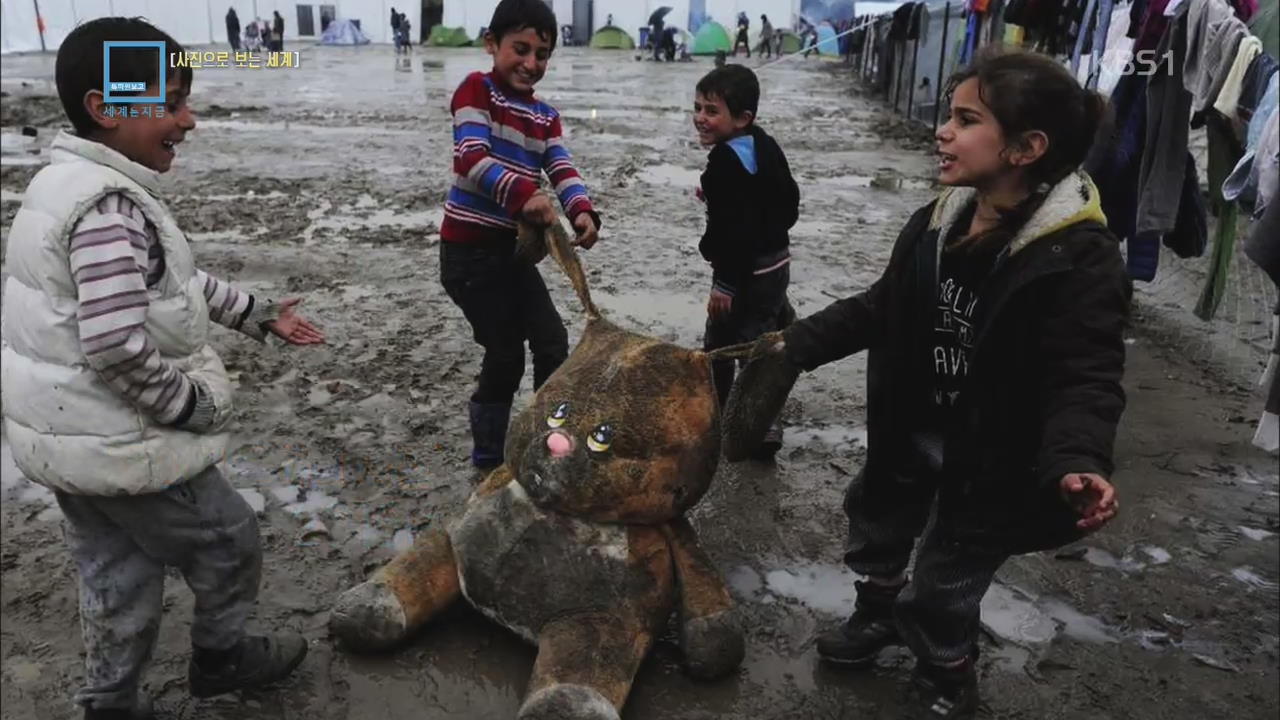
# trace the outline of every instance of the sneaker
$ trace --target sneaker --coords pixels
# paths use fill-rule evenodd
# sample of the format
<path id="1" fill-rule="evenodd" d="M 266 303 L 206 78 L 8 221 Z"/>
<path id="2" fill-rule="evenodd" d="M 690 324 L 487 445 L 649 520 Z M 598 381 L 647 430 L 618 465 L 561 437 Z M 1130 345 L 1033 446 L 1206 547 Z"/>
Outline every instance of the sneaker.
<path id="1" fill-rule="evenodd" d="M 206 698 L 238 690 L 260 687 L 283 679 L 290 675 L 307 655 L 307 641 L 299 635 L 290 632 L 264 636 L 245 637 L 234 650 L 231 659 L 218 668 L 204 668 L 193 659 L 189 665 L 189 682 L 191 695 L 198 698 Z"/>
<path id="2" fill-rule="evenodd" d="M 863 668 L 871 665 L 880 651 L 890 646 L 903 644 L 892 614 L 893 603 L 903 585 L 887 587 L 868 582 L 855 582 L 857 596 L 854 614 L 839 627 L 820 636 L 817 642 L 817 651 L 822 660 L 856 668 Z"/>
<path id="3" fill-rule="evenodd" d="M 913 678 L 921 703 L 920 711 L 917 717 L 921 720 L 965 720 L 975 716 L 979 703 L 977 675 L 973 661 L 967 661 L 961 665 L 953 668 L 939 666 L 929 663 L 918 663 Z"/>

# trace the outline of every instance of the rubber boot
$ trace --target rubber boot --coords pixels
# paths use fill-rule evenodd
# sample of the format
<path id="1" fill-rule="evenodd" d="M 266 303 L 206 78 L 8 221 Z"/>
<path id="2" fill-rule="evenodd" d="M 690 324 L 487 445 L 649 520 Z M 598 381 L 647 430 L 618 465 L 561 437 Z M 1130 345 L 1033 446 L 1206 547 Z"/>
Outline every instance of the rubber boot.
<path id="1" fill-rule="evenodd" d="M 511 407 L 511 403 L 482 403 L 471 401 L 469 407 L 473 446 L 471 457 L 472 464 L 477 468 L 486 471 L 504 463 L 504 448 Z"/>

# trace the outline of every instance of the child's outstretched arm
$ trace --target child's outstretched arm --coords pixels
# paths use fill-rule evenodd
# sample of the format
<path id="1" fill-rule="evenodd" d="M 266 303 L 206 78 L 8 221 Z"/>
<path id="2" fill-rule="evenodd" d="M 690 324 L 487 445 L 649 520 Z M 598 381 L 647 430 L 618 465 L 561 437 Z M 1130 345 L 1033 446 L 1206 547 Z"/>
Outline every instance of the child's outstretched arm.
<path id="1" fill-rule="evenodd" d="M 208 389 L 161 356 L 144 327 L 149 301 L 146 274 L 159 271 L 159 256 L 149 257 L 145 218 L 132 202 L 118 194 L 107 195 L 77 223 L 70 238 L 70 269 L 76 284 L 79 304 L 77 315 L 81 348 L 88 363 L 118 394 L 161 423 L 198 431 L 211 427 L 217 414 Z"/>
<path id="2" fill-rule="evenodd" d="M 600 219 L 591 202 L 584 182 L 563 142 L 561 118 L 557 115 L 552 121 L 543 160 L 543 167 L 567 216 L 577 232 L 576 245 L 588 249 L 596 242 Z"/>
<path id="3" fill-rule="evenodd" d="M 279 302 L 259 298 L 236 288 L 230 283 L 197 269 L 197 278 L 201 283 L 211 319 L 227 327 L 241 332 L 259 341 L 263 341 L 267 332 L 271 332 L 291 344 L 300 345 L 324 343 L 324 335 L 318 328 L 295 312 L 294 307 L 302 301 L 296 297 Z"/>
<path id="4" fill-rule="evenodd" d="M 528 202 L 534 197 L 539 185 L 534 179 L 507 168 L 491 155 L 493 125 L 490 110 L 490 94 L 481 74 L 475 72 L 455 92 L 451 103 L 454 137 L 454 171 L 464 181 L 460 183 L 462 189 L 489 198 L 503 207 L 512 218 L 519 217 Z M 536 222 L 543 218 L 528 218 Z"/>

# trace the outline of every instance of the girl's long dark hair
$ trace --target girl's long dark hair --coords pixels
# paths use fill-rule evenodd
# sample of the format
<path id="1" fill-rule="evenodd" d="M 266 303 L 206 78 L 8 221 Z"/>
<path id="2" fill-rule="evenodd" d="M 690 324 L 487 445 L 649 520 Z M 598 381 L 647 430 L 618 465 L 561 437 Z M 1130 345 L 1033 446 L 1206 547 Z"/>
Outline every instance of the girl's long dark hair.
<path id="1" fill-rule="evenodd" d="M 1038 53 L 994 47 L 980 53 L 971 65 L 953 75 L 948 82 L 946 95 L 949 104 L 957 87 L 968 79 L 977 79 L 981 101 L 992 111 L 1011 150 L 1025 142 L 1025 135 L 1033 130 L 1043 132 L 1048 140 L 1046 154 L 1024 169 L 1032 193 L 1015 207 L 999 208 L 1000 220 L 991 230 L 955 243 L 955 249 L 997 248 L 1008 245 L 1042 205 L 1050 189 L 1076 170 L 1085 160 L 1107 117 L 1108 103 L 1104 97 L 1082 87 L 1066 67 L 1052 58 Z"/>

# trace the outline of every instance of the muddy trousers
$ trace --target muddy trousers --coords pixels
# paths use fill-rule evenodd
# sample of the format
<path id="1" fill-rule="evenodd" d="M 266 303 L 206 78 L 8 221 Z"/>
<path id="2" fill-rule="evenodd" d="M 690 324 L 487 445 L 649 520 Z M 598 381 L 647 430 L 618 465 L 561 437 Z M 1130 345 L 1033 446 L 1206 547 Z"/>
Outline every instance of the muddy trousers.
<path id="1" fill-rule="evenodd" d="M 190 637 L 194 646 L 225 651 L 240 641 L 258 594 L 262 557 L 256 517 L 252 509 L 214 466 L 187 481 L 157 493 L 131 496 L 92 496 L 55 493 L 65 517 L 64 536 L 79 575 L 79 609 L 85 653 L 85 685 L 75 694 L 76 703 L 95 708 L 131 708 L 135 703 L 141 676 L 152 655 L 163 612 L 163 590 L 166 566 L 178 568 L 196 598 Z"/>
<path id="2" fill-rule="evenodd" d="M 527 340 L 533 359 L 535 391 L 562 364 L 568 354 L 568 334 L 536 266 L 514 258 L 514 234 L 510 241 L 478 245 L 441 242 L 441 282 L 450 298 L 462 311 L 472 328 L 474 339 L 484 350 L 477 388 L 471 398 L 472 402 L 490 404 L 511 404 L 525 371 L 524 347 Z"/>
<path id="3" fill-rule="evenodd" d="M 956 662 L 976 651 L 980 628 L 980 605 L 999 568 L 1009 557 L 1005 554 L 957 545 L 941 538 L 936 526 L 935 485 L 903 481 L 904 492 L 895 492 L 895 502 L 866 503 L 865 471 L 856 477 L 846 492 L 844 507 L 850 525 L 844 561 L 855 573 L 890 579 L 907 571 L 914 545 L 915 563 L 910 579 L 898 594 L 893 611 L 898 630 L 917 659 L 938 664 Z"/>
<path id="4" fill-rule="evenodd" d="M 753 275 L 736 290 L 729 314 L 718 317 L 708 317 L 704 334 L 704 350 L 708 351 L 727 346 L 753 341 L 763 334 L 784 329 L 792 323 L 796 315 L 787 296 L 790 264 L 764 274 Z M 735 361 L 730 359 L 712 361 L 713 379 L 720 405 L 724 405 L 730 392 L 735 375 Z"/>

